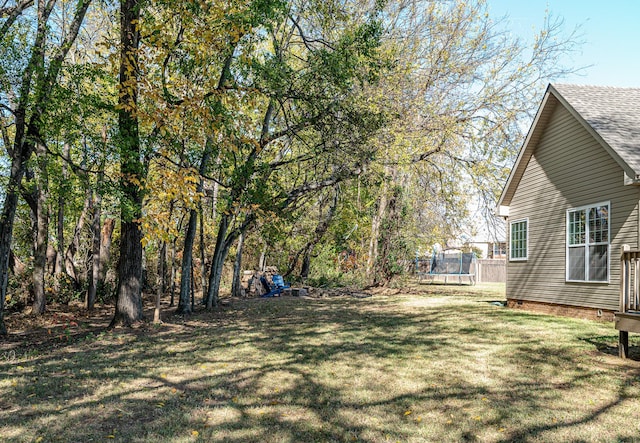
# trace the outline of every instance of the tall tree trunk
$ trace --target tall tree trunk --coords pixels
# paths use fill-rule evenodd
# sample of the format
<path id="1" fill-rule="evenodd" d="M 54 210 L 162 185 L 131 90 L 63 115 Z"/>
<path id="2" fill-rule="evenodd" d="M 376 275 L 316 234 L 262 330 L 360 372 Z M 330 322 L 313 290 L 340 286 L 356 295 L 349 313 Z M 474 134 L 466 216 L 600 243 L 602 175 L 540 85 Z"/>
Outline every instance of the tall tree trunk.
<path id="1" fill-rule="evenodd" d="M 115 219 L 110 217 L 104 220 L 101 232 L 100 250 L 99 267 L 99 275 L 98 288 L 103 284 L 106 277 L 106 273 L 108 269 L 107 266 L 110 259 L 110 255 L 113 233 L 115 226 Z"/>
<path id="2" fill-rule="evenodd" d="M 32 307 L 32 313 L 37 314 L 43 314 L 46 308 L 45 277 L 47 257 L 49 215 L 48 200 L 47 152 L 43 144 L 36 143 L 36 153 L 38 157 L 38 180 L 36 191 L 37 195 L 36 200 L 36 235 L 34 249 L 34 257 L 32 278 L 34 291 L 34 301 Z"/>
<path id="3" fill-rule="evenodd" d="M 166 250 L 166 242 L 162 241 L 159 254 L 158 267 L 158 282 L 157 287 L 156 302 L 153 321 L 155 323 L 161 323 L 161 298 L 164 293 L 165 289 Z"/>
<path id="4" fill-rule="evenodd" d="M 190 210 L 188 226 L 185 235 L 185 239 L 181 269 L 180 292 L 179 290 L 178 306 L 175 313 L 184 314 L 190 314 L 191 312 L 190 294 L 191 290 L 192 262 L 192 253 L 196 230 L 197 216 L 197 210 Z"/>
<path id="5" fill-rule="evenodd" d="M 199 206 L 199 231 L 200 256 L 200 264 L 201 284 L 201 288 L 203 296 L 206 292 L 206 257 L 205 248 L 204 221 L 204 211 L 202 201 Z"/>
<path id="6" fill-rule="evenodd" d="M 390 280 L 393 275 L 392 264 L 390 260 L 391 244 L 395 231 L 398 216 L 399 194 L 396 188 L 390 192 L 387 205 L 387 213 L 381 224 L 383 227 L 381 234 L 379 236 L 379 242 L 380 260 L 377 261 L 374 267 L 374 279 L 372 283 L 386 285 Z"/>
<path id="7" fill-rule="evenodd" d="M 217 307 L 220 284 L 224 261 L 226 258 L 230 244 L 226 238 L 231 216 L 226 214 L 222 214 L 218 229 L 213 257 L 212 257 L 206 302 L 206 308 L 210 311 L 213 307 Z"/>
<path id="8" fill-rule="evenodd" d="M 197 225 L 198 211 L 192 208 L 189 212 L 189 220 L 187 230 L 185 234 L 185 241 L 183 251 L 182 269 L 181 278 L 179 300 L 176 313 L 188 314 L 192 312 L 189 297 L 192 284 L 191 279 L 193 274 L 192 270 L 193 262 L 193 247 L 197 231 Z M 209 159 L 211 155 L 212 141 L 207 139 L 206 144 L 200 164 L 199 171 L 200 176 L 204 175 L 208 166 Z M 201 194 L 203 187 L 203 180 L 201 177 L 197 187 L 197 192 Z"/>
<path id="9" fill-rule="evenodd" d="M 377 213 L 372 217 L 371 234 L 369 245 L 369 250 L 366 271 L 366 275 L 370 277 L 372 283 L 375 283 L 374 272 L 375 266 L 378 259 L 378 245 L 380 234 L 380 227 L 387 209 L 388 200 L 387 193 L 388 187 L 386 177 L 381 191 L 381 195 L 379 200 Z"/>
<path id="10" fill-rule="evenodd" d="M 170 261 L 171 265 L 169 285 L 170 291 L 170 305 L 172 308 L 175 304 L 175 284 L 177 271 L 176 268 L 176 254 L 177 238 L 174 238 L 172 242 L 171 259 Z"/>
<path id="11" fill-rule="evenodd" d="M 20 183 L 24 174 L 24 164 L 32 152 L 16 152 L 19 147 L 15 147 L 11 167 L 8 185 L 5 196 L 2 214 L 0 216 L 0 335 L 7 335 L 6 326 L 4 322 L 4 307 L 8 285 L 9 258 L 12 239 L 13 227 L 17 207 Z"/>
<path id="12" fill-rule="evenodd" d="M 158 285 L 161 294 L 165 294 L 167 286 L 167 243 L 164 241 L 162 241 L 159 248 L 158 257 L 158 270 L 157 268 L 158 276 Z"/>
<path id="13" fill-rule="evenodd" d="M 18 146 L 14 150 L 7 190 L 5 196 L 2 214 L 0 216 L 0 335 L 7 335 L 6 326 L 4 322 L 4 307 L 8 285 L 9 258 L 12 239 L 13 227 L 17 207 L 20 183 L 24 174 L 24 164 L 32 152 L 17 152 Z"/>
<path id="14" fill-rule="evenodd" d="M 110 327 L 120 324 L 130 326 L 143 319 L 142 302 L 142 255 L 141 232 L 138 220 L 141 218 L 142 196 L 139 185 L 143 176 L 143 166 L 140 160 L 140 144 L 137 115 L 138 73 L 138 61 L 140 4 L 138 0 L 121 0 L 120 5 L 121 35 L 120 34 L 121 48 L 120 59 L 118 120 L 122 178 L 120 184 L 122 190 L 121 205 L 121 234 L 116 311 Z"/>
<path id="15" fill-rule="evenodd" d="M 70 143 L 64 143 L 63 148 L 62 174 L 63 186 L 59 193 L 58 200 L 57 223 L 57 252 L 54 275 L 58 275 L 63 272 L 65 257 L 64 228 L 64 215 L 66 203 L 66 189 L 68 178 L 68 166 L 67 162 L 70 154 Z"/>
<path id="16" fill-rule="evenodd" d="M 92 237 L 91 270 L 89 277 L 86 301 L 86 308 L 93 311 L 96 299 L 98 286 L 100 279 L 101 261 L 101 210 L 102 196 L 96 189 L 93 204 Z M 98 177 L 98 183 L 101 183 L 101 172 Z"/>
<path id="17" fill-rule="evenodd" d="M 235 297 L 241 297 L 241 284 L 242 262 L 242 258 L 244 239 L 244 233 L 241 233 L 238 239 L 237 250 L 234 263 L 233 274 L 233 279 L 232 286 L 231 295 Z"/>
<path id="18" fill-rule="evenodd" d="M 206 302 L 206 307 L 209 310 L 217 306 L 221 279 L 224 262 L 228 254 L 230 247 L 240 235 L 244 233 L 255 220 L 255 214 L 248 214 L 240 226 L 230 231 L 229 230 L 233 216 L 223 213 L 219 225 L 214 252 L 211 264 Z"/>

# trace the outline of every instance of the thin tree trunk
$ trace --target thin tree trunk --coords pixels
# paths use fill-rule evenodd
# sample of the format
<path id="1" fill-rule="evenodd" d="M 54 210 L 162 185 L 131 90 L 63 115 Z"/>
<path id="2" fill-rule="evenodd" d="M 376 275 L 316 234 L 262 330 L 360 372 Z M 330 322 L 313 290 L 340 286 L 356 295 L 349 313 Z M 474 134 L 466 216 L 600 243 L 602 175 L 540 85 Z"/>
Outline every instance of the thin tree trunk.
<path id="1" fill-rule="evenodd" d="M 372 277 L 374 272 L 375 265 L 378 259 L 378 244 L 380 236 L 380 228 L 382 220 L 387 209 L 388 200 L 387 193 L 387 182 L 385 181 L 382 188 L 378 206 L 378 212 L 372 217 L 371 234 L 369 245 L 369 251 L 366 269 L 366 275 Z M 372 278 L 372 282 L 374 282 L 376 278 Z"/>
<path id="2" fill-rule="evenodd" d="M 30 151 L 26 157 L 18 155 L 13 157 L 11 168 L 2 214 L 0 217 L 0 335 L 5 336 L 7 333 L 6 326 L 4 322 L 4 306 L 7 292 L 10 248 L 12 240 L 13 227 L 18 201 L 18 189 L 24 173 L 24 164 L 31 153 Z"/>
<path id="3" fill-rule="evenodd" d="M 24 163 L 27 159 L 17 155 L 12 161 L 10 175 L 2 213 L 0 217 L 0 335 L 5 336 L 7 333 L 6 326 L 4 322 L 4 306 L 7 292 L 10 248 L 12 240 L 13 227 L 17 207 L 18 197 L 18 188 L 24 172 Z M 31 155 L 30 151 L 27 157 Z"/>
<path id="4" fill-rule="evenodd" d="M 304 280 L 304 279 L 308 278 L 310 268 L 311 256 L 313 252 L 315 244 L 311 244 L 307 249 L 306 247 L 301 267 L 300 277 Z"/>
<path id="5" fill-rule="evenodd" d="M 316 246 L 322 239 L 326 233 L 337 210 L 339 194 L 339 187 L 337 184 L 334 188 L 334 194 L 332 202 L 325 216 L 321 218 L 314 232 L 313 236 L 295 255 L 291 261 L 287 270 L 283 275 L 285 278 L 294 272 L 297 266 L 299 258 L 302 254 L 302 264 L 300 274 L 301 279 L 307 278 L 310 270 L 311 257 Z M 321 204 L 320 200 L 317 204 Z"/>
<path id="6" fill-rule="evenodd" d="M 68 167 L 67 160 L 69 159 L 70 151 L 70 143 L 64 143 L 63 148 L 62 174 L 63 186 L 59 193 L 58 200 L 57 225 L 57 253 L 54 274 L 58 275 L 63 272 L 65 257 L 64 228 L 64 215 L 66 203 L 66 194 L 65 189 L 68 179 Z"/>
<path id="7" fill-rule="evenodd" d="M 160 245 L 158 256 L 158 285 L 161 294 L 165 294 L 167 286 L 167 243 L 163 240 Z"/>
<path id="8" fill-rule="evenodd" d="M 188 314 L 192 313 L 190 299 L 191 286 L 192 266 L 192 252 L 196 229 L 197 217 L 197 212 L 194 210 L 190 210 L 189 220 L 187 230 L 185 234 L 185 239 L 181 269 L 180 289 L 176 313 L 183 314 Z"/>
<path id="9" fill-rule="evenodd" d="M 92 205 L 92 199 L 91 190 L 87 189 L 83 208 L 74 230 L 74 234 L 71 242 L 67 248 L 64 259 L 66 272 L 74 281 L 76 286 L 79 286 L 79 276 L 76 270 L 75 263 L 75 255 L 79 249 L 81 236 L 84 225 Z"/>
<path id="10" fill-rule="evenodd" d="M 120 185 L 123 192 L 121 203 L 121 234 L 116 311 L 110 326 L 118 324 L 129 326 L 143 319 L 142 302 L 142 236 L 138 220 L 141 216 L 142 198 L 139 185 L 144 169 L 140 159 L 140 144 L 137 115 L 138 62 L 140 3 L 136 0 L 121 0 L 120 7 L 121 31 L 121 45 L 119 83 L 120 87 L 118 119 L 122 179 Z"/>
<path id="11" fill-rule="evenodd" d="M 231 231 L 229 229 L 233 216 L 222 213 L 214 252 L 212 259 L 206 302 L 206 306 L 208 310 L 217 307 L 221 279 L 224 262 L 228 254 L 230 247 L 240 235 L 244 233 L 255 220 L 255 214 L 248 214 L 245 219 L 239 227 Z"/>
<path id="12" fill-rule="evenodd" d="M 397 190 L 393 190 L 388 198 L 387 211 L 386 217 L 384 217 L 384 229 L 379 237 L 380 259 L 374 268 L 374 284 L 379 284 L 386 285 L 391 279 L 393 275 L 392 263 L 389 258 L 389 254 L 391 251 L 391 246 L 392 238 L 397 227 L 398 219 L 399 194 Z"/>
<path id="13" fill-rule="evenodd" d="M 153 322 L 157 324 L 161 322 L 161 298 L 164 293 L 165 289 L 165 279 L 166 257 L 166 242 L 162 241 L 160 249 L 158 265 L 158 279 L 156 299 Z"/>
<path id="14" fill-rule="evenodd" d="M 263 246 L 259 259 L 258 267 L 260 272 L 264 272 L 266 266 L 267 242 L 263 242 Z"/>
<path id="15" fill-rule="evenodd" d="M 110 259 L 110 251 L 112 242 L 112 238 L 115 225 L 115 218 L 106 218 L 104 221 L 101 232 L 99 267 L 99 276 L 98 287 L 103 284 L 106 277 L 107 265 Z"/>
<path id="16" fill-rule="evenodd" d="M 206 292 L 206 261 L 205 248 L 204 221 L 204 212 L 202 203 L 200 203 L 199 208 L 199 214 L 200 226 L 199 224 L 200 232 L 200 241 L 199 239 L 200 247 L 200 261 L 201 283 L 201 288 L 203 296 Z"/>
<path id="17" fill-rule="evenodd" d="M 95 303 L 97 294 L 97 290 L 100 279 L 101 259 L 101 211 L 102 195 L 96 190 L 93 205 L 92 236 L 91 272 L 89 277 L 86 301 L 86 306 L 88 310 L 93 310 Z M 98 177 L 98 183 L 101 183 L 102 173 L 100 173 Z"/>
<path id="18" fill-rule="evenodd" d="M 241 284 L 242 262 L 242 258 L 244 239 L 244 233 L 241 233 L 238 239 L 237 250 L 234 263 L 233 274 L 233 281 L 232 286 L 231 295 L 235 297 L 241 297 Z"/>
<path id="19" fill-rule="evenodd" d="M 34 301 L 32 307 L 32 313 L 40 315 L 45 312 L 46 305 L 45 284 L 46 258 L 48 241 L 49 210 L 47 201 L 48 193 L 47 154 L 45 146 L 39 143 L 36 146 L 36 151 L 38 158 L 38 181 L 36 191 L 37 195 L 36 200 L 36 238 L 35 240 L 33 270 L 32 278 L 34 291 Z"/>
<path id="20" fill-rule="evenodd" d="M 191 311 L 192 313 L 195 309 L 195 291 L 194 272 L 193 268 L 192 266 L 190 271 L 191 273 L 191 286 L 190 290 L 191 302 Z"/>
<path id="21" fill-rule="evenodd" d="M 226 238 L 231 215 L 222 214 L 218 229 L 215 248 L 211 264 L 211 269 L 209 275 L 209 281 L 206 302 L 206 308 L 210 311 L 213 307 L 217 307 L 221 277 L 224 261 L 228 252 L 229 245 Z"/>
<path id="22" fill-rule="evenodd" d="M 170 290 L 170 307 L 173 307 L 175 304 L 175 291 L 176 271 L 176 248 L 177 238 L 174 238 L 172 242 L 171 259 L 170 264 L 171 262 L 170 280 L 169 284 Z"/>
<path id="23" fill-rule="evenodd" d="M 198 211 L 192 208 L 189 212 L 189 220 L 187 230 L 185 234 L 185 241 L 183 251 L 182 270 L 178 305 L 176 313 L 188 314 L 192 312 L 190 305 L 189 295 L 192 284 L 191 279 L 193 274 L 192 270 L 193 262 L 193 246 L 195 241 L 197 225 Z M 199 173 L 202 177 L 206 171 L 211 154 L 212 144 L 211 140 L 207 139 L 206 144 L 200 164 Z M 197 192 L 201 194 L 203 187 L 203 179 L 201 178 L 197 187 Z"/>

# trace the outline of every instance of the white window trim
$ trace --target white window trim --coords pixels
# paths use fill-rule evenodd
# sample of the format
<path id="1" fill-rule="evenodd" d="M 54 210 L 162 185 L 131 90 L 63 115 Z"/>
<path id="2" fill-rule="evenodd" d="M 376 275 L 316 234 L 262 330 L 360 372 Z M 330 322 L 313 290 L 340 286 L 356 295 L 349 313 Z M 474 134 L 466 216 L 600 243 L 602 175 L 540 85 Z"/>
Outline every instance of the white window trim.
<path id="1" fill-rule="evenodd" d="M 603 284 L 609 284 L 611 277 L 611 201 L 605 201 L 596 203 L 567 209 L 565 217 L 566 224 L 565 227 L 565 281 L 572 283 Z M 598 281 L 590 280 L 573 280 L 569 279 L 569 212 L 584 210 L 604 205 L 608 206 L 608 229 L 607 236 L 608 240 L 607 244 L 608 248 L 607 255 L 607 280 Z M 585 255 L 585 279 L 588 277 L 589 265 Z M 585 243 L 585 253 L 588 249 L 589 243 Z M 588 234 L 585 230 L 585 239 Z"/>
<path id="2" fill-rule="evenodd" d="M 509 261 L 528 261 L 529 239 L 529 218 L 524 218 L 515 220 L 509 222 L 509 241 L 507 245 L 508 251 Z M 516 258 L 512 257 L 512 240 L 513 242 L 512 235 L 512 225 L 518 223 L 522 222 L 526 222 L 526 241 L 525 256 Z"/>

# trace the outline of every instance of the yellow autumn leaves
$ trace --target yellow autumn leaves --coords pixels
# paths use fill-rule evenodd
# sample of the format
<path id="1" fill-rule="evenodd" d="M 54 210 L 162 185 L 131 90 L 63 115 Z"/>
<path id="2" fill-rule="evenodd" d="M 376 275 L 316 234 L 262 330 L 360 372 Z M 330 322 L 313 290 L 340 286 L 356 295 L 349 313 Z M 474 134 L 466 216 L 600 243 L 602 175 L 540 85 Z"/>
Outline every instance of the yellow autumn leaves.
<path id="1" fill-rule="evenodd" d="M 144 213 L 140 222 L 143 233 L 142 243 L 144 248 L 150 241 L 159 238 L 167 241 L 179 235 L 171 205 L 187 209 L 195 209 L 203 194 L 196 191 L 199 178 L 198 172 L 192 168 L 171 168 L 169 164 L 162 167 L 157 164 L 149 172 L 149 176 L 144 185 L 146 193 L 145 208 Z"/>

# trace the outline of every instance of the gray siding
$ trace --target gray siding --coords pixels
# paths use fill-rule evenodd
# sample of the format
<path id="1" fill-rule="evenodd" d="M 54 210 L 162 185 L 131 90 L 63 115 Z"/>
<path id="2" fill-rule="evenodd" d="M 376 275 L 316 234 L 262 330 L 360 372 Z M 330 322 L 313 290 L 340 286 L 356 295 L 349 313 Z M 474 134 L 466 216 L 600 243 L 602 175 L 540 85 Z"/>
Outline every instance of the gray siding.
<path id="1" fill-rule="evenodd" d="M 511 201 L 509 220 L 529 219 L 528 260 L 523 262 L 509 261 L 507 265 L 507 298 L 614 310 L 618 307 L 619 275 L 619 259 L 621 244 L 629 244 L 633 248 L 638 247 L 638 203 L 640 191 L 636 186 L 624 186 L 623 170 L 606 151 L 562 105 L 558 105 L 537 145 Z M 610 251 L 610 283 L 569 283 L 565 281 L 566 209 L 610 201 L 611 246 Z"/>

